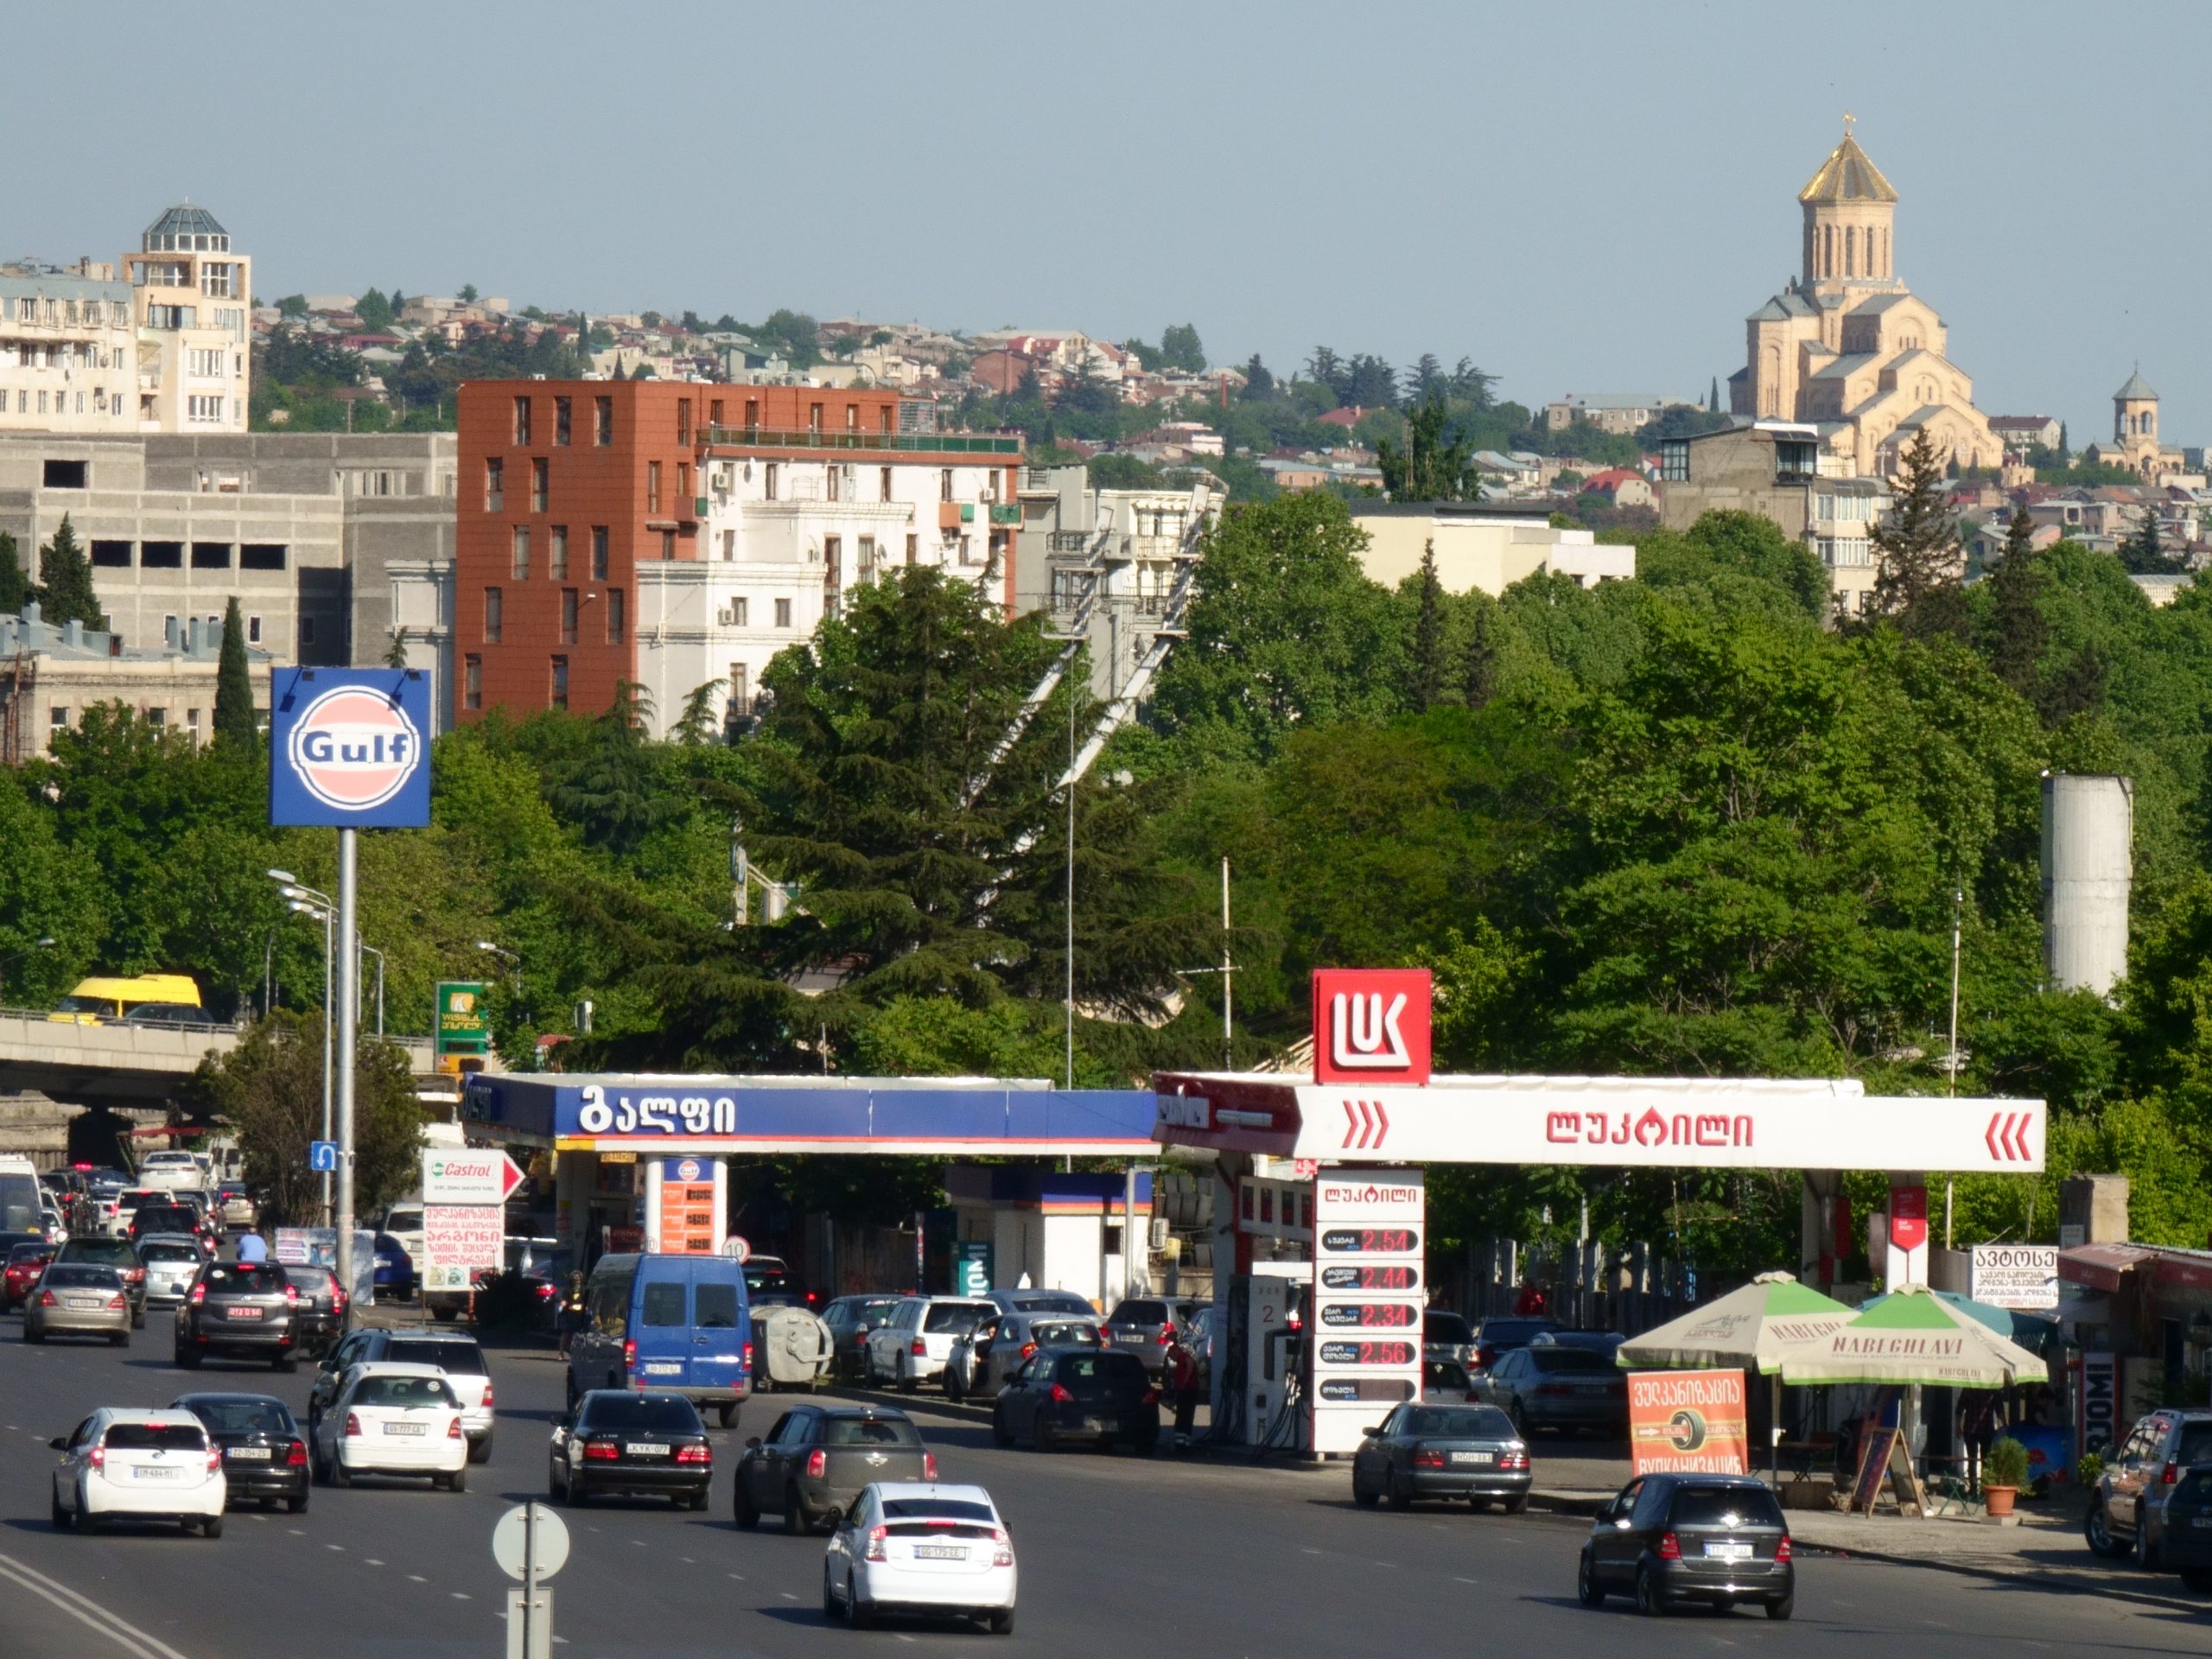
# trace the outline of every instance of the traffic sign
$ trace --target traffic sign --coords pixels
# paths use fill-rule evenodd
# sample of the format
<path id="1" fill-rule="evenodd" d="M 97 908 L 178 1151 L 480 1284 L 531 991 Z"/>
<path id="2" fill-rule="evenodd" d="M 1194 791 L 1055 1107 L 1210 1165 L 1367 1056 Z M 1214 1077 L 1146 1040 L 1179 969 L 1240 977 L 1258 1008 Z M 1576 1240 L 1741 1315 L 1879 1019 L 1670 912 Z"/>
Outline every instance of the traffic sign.
<path id="1" fill-rule="evenodd" d="M 727 1236 L 723 1247 L 723 1254 L 741 1264 L 748 1260 L 750 1252 L 749 1242 L 741 1236 L 733 1234 Z"/>
<path id="2" fill-rule="evenodd" d="M 316 1141 L 310 1143 L 309 1154 L 309 1166 L 311 1171 L 320 1173 L 335 1172 L 340 1166 L 340 1149 L 337 1141 Z"/>
<path id="3" fill-rule="evenodd" d="M 425 675 L 416 670 L 356 671 L 302 668 L 276 670 L 272 684 L 270 821 L 273 825 L 421 828 L 429 823 L 429 687 Z"/>
<path id="4" fill-rule="evenodd" d="M 422 1196 L 426 1205 L 501 1205 L 523 1179 L 523 1173 L 503 1151 L 493 1149 L 444 1150 L 429 1148 L 422 1153 Z"/>
<path id="5" fill-rule="evenodd" d="M 495 1525 L 492 1543 L 495 1560 L 510 1577 L 520 1580 L 531 1578 L 542 1581 L 556 1575 L 569 1558 L 569 1534 L 557 1512 L 542 1503 L 513 1505 Z"/>

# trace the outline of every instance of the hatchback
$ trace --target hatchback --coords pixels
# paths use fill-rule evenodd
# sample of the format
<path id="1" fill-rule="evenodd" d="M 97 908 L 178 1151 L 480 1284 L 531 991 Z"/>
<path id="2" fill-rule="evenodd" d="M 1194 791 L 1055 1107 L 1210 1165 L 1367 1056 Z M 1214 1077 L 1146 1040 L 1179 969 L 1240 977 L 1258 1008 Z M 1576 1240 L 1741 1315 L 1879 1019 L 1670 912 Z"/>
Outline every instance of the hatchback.
<path id="1" fill-rule="evenodd" d="M 1199 1305 L 1194 1302 L 1174 1302 L 1157 1298 L 1129 1298 L 1122 1300 L 1105 1319 L 1105 1332 L 1116 1348 L 1138 1358 L 1156 1380 L 1164 1370 L 1168 1347 L 1183 1330 L 1188 1315 Z"/>
<path id="2" fill-rule="evenodd" d="M 823 1615 L 864 1629 L 886 1612 L 977 1618 L 999 1635 L 1013 1630 L 1018 1588 L 1016 1560 L 1011 1537 L 988 1493 L 979 1486 L 889 1483 L 867 1486 L 842 1515 L 823 1559 Z"/>
<path id="3" fill-rule="evenodd" d="M 596 1495 L 666 1495 L 678 1508 L 705 1510 L 714 1470 L 706 1424 L 687 1397 L 675 1393 L 601 1389 L 585 1393 L 574 1411 L 555 1418 L 549 1452 L 548 1492 L 567 1505 L 581 1507 Z"/>
<path id="4" fill-rule="evenodd" d="M 206 1259 L 196 1238 L 188 1234 L 156 1234 L 138 1239 L 138 1250 L 147 1271 L 147 1303 L 153 1306 L 175 1306 L 182 1302 L 192 1281 Z"/>
<path id="5" fill-rule="evenodd" d="M 1012 1446 L 1023 1439 L 1040 1451 L 1054 1442 L 1084 1440 L 1109 1450 L 1118 1441 L 1141 1455 L 1151 1452 L 1159 1439 L 1159 1392 L 1137 1357 L 1115 1350 L 1044 1349 L 1027 1361 L 994 1402 L 994 1439 L 1000 1446 Z"/>
<path id="6" fill-rule="evenodd" d="M 2198 1593 L 2212 1592 L 2212 1462 L 2185 1470 L 2171 1490 L 2164 1505 L 2164 1543 L 2162 1556 L 2168 1566 L 2179 1573 L 2185 1587 Z"/>
<path id="7" fill-rule="evenodd" d="M 222 1457 L 198 1419 L 188 1412 L 102 1408 L 49 1444 L 62 1455 L 52 1478 L 52 1524 L 88 1534 L 110 1519 L 173 1522 L 212 1539 L 221 1535 L 227 1489 Z"/>
<path id="8" fill-rule="evenodd" d="M 1659 1615 L 1681 1602 L 1728 1607 L 1756 1602 L 1774 1619 L 1788 1619 L 1794 1610 L 1794 1571 L 1788 1525 L 1773 1492 L 1758 1479 L 1738 1476 L 1653 1474 L 1631 1482 L 1599 1512 L 1578 1561 L 1577 1593 L 1583 1605 L 1594 1608 L 1613 1593 L 1631 1595 L 1640 1613 Z"/>
<path id="9" fill-rule="evenodd" d="M 1503 1408 L 1524 1431 L 1587 1431 L 1625 1435 L 1628 1421 L 1626 1374 L 1604 1356 L 1580 1347 L 1531 1346 L 1508 1351 L 1472 1384 L 1477 1393 L 1488 1402 Z"/>
<path id="10" fill-rule="evenodd" d="M 91 1264 L 53 1263 L 48 1266 L 24 1305 L 23 1341 L 36 1344 L 58 1336 L 102 1337 L 114 1346 L 129 1346 L 131 1325 L 128 1296 L 119 1274 L 111 1268 Z"/>
<path id="11" fill-rule="evenodd" d="M 944 1371 L 944 1388 L 948 1396 L 960 1400 L 973 1393 L 987 1400 L 994 1397 L 1027 1360 L 1042 1347 L 1105 1347 L 1111 1344 L 1101 1322 L 1095 1315 L 1054 1313 L 1005 1314 L 982 1321 L 971 1333 L 954 1343 Z"/>
<path id="12" fill-rule="evenodd" d="M 221 1451 L 229 1503 L 257 1498 L 265 1509 L 282 1503 L 290 1513 L 302 1513 L 308 1506 L 311 1480 L 306 1442 L 284 1402 L 270 1396 L 249 1394 L 196 1393 L 173 1401 L 169 1409 L 188 1411 L 204 1425 L 212 1441 Z"/>

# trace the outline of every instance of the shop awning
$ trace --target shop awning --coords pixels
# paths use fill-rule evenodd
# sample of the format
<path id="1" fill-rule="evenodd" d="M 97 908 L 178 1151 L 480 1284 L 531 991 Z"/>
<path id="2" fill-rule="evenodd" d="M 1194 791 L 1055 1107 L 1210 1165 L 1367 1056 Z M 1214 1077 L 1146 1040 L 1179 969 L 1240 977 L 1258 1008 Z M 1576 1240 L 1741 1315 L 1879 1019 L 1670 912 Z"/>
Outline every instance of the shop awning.
<path id="1" fill-rule="evenodd" d="M 2212 1252 L 2133 1244 L 2103 1243 L 2062 1248 L 2057 1259 L 2060 1280 L 2109 1293 L 2119 1289 L 2122 1274 L 2148 1268 L 2153 1283 L 2164 1287 L 2212 1291 Z"/>

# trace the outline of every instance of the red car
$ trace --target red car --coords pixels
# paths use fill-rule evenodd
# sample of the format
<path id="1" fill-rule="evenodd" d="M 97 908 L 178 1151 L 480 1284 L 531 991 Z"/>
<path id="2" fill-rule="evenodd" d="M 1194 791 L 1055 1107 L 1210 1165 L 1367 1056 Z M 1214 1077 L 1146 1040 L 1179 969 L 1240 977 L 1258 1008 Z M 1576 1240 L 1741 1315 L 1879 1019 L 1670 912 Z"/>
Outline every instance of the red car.
<path id="1" fill-rule="evenodd" d="M 0 1269 L 0 1311 L 13 1311 L 20 1308 L 53 1258 L 57 1248 L 50 1244 L 21 1243 L 11 1248 L 3 1269 Z"/>

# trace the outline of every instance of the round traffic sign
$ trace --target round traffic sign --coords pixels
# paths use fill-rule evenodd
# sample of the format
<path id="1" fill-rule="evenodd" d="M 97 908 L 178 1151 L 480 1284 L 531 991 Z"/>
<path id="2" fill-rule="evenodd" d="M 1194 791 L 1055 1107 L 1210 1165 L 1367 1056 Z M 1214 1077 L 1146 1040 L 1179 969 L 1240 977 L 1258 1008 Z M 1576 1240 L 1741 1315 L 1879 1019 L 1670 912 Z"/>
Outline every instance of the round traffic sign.
<path id="1" fill-rule="evenodd" d="M 569 1531 L 557 1512 L 542 1503 L 515 1505 L 505 1512 L 495 1526 L 492 1543 L 495 1560 L 512 1579 L 525 1580 L 525 1548 L 534 1547 L 536 1578 L 541 1581 L 554 1576 L 567 1561 L 569 1548 Z"/>
<path id="2" fill-rule="evenodd" d="M 743 1236 L 732 1234 L 727 1237 L 723 1248 L 723 1253 L 741 1264 L 749 1258 L 750 1249 L 749 1243 Z"/>
<path id="3" fill-rule="evenodd" d="M 288 737 L 289 762 L 304 788 L 325 806 L 348 811 L 364 811 L 383 804 L 399 792 L 423 760 L 422 734 L 397 699 L 361 686 L 340 686 L 313 699 L 293 722 Z"/>

